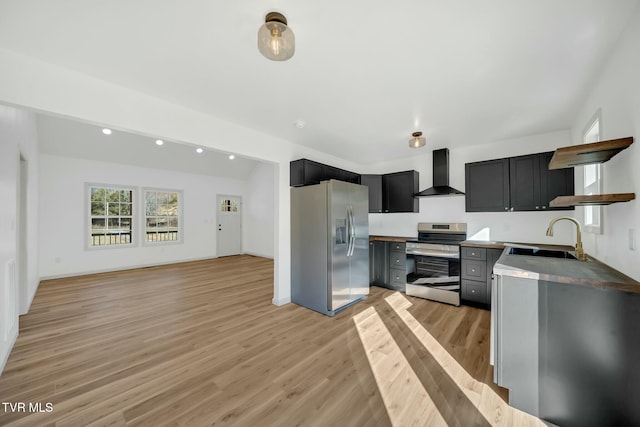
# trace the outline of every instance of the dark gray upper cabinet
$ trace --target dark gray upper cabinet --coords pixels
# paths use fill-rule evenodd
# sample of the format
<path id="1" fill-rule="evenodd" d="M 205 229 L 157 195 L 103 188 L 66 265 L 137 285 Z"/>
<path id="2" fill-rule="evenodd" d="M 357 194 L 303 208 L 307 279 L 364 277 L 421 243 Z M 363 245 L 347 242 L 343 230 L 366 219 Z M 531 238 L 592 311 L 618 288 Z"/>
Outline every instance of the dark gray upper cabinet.
<path id="1" fill-rule="evenodd" d="M 417 171 L 406 171 L 381 175 L 361 175 L 361 184 L 369 187 L 369 213 L 419 212 L 419 200 L 413 196 L 418 191 L 419 179 L 419 175 Z"/>
<path id="2" fill-rule="evenodd" d="M 382 179 L 382 175 L 361 175 L 361 184 L 367 186 L 369 189 L 369 213 L 379 213 L 383 212 L 383 202 Z"/>
<path id="3" fill-rule="evenodd" d="M 419 200 L 413 196 L 419 191 L 419 175 L 417 171 L 406 171 L 394 173 L 386 174 L 382 176 L 383 195 L 383 210 L 386 212 L 419 212 Z"/>
<path id="4" fill-rule="evenodd" d="M 572 168 L 553 170 L 548 170 L 548 164 L 554 152 L 546 152 L 534 154 L 481 162 L 469 163 L 465 164 L 466 182 L 466 212 L 526 211 L 570 209 L 572 208 L 551 208 L 548 203 L 558 195 L 574 195 L 574 173 Z"/>
<path id="5" fill-rule="evenodd" d="M 509 200 L 509 159 L 497 159 L 482 162 L 468 163 L 465 166 L 465 190 L 466 212 L 489 212 L 508 211 L 510 207 Z"/>
<path id="6" fill-rule="evenodd" d="M 295 161 L 290 162 L 290 186 L 301 186 L 318 184 L 322 181 L 332 179 L 355 183 L 360 183 L 360 175 L 355 173 L 317 162 L 306 159 L 300 159 Z"/>

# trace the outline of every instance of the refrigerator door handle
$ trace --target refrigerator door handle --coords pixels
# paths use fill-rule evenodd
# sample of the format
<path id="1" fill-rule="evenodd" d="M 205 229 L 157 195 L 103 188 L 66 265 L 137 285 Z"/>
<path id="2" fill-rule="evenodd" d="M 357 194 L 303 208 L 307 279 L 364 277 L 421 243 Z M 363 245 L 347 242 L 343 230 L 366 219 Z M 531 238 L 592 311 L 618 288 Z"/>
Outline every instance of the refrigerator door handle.
<path id="1" fill-rule="evenodd" d="M 353 255 L 355 247 L 355 222 L 353 214 L 353 208 L 350 204 L 347 208 L 347 215 L 349 227 L 348 228 L 349 243 L 348 246 L 347 256 L 351 257 Z"/>

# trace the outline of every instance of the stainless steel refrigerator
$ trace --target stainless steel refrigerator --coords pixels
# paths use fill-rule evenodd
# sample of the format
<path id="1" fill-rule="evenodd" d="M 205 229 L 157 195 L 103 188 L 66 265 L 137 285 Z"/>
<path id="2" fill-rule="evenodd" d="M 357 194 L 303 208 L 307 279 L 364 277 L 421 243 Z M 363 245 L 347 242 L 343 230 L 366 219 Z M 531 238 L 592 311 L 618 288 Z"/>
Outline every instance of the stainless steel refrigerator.
<path id="1" fill-rule="evenodd" d="M 291 296 L 292 302 L 327 315 L 332 316 L 342 309 L 366 297 L 369 293 L 368 187 L 336 180 L 328 180 L 316 185 L 291 188 Z"/>

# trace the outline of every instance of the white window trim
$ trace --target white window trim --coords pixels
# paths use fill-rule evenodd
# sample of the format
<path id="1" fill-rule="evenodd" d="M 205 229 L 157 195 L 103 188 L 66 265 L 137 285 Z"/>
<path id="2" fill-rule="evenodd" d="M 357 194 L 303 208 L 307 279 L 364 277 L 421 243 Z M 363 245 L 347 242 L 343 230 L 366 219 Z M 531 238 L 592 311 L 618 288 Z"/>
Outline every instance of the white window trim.
<path id="1" fill-rule="evenodd" d="M 141 217 L 140 236 L 140 241 L 142 242 L 142 246 L 146 246 L 150 247 L 155 246 L 170 245 L 183 244 L 184 240 L 184 217 L 183 202 L 184 194 L 183 190 L 165 188 L 151 187 L 146 187 L 141 189 L 140 194 Z M 146 192 L 159 192 L 178 193 L 178 240 L 158 241 L 147 241 L 146 234 L 146 221 L 147 217 L 146 212 Z"/>
<path id="2" fill-rule="evenodd" d="M 138 234 L 136 230 L 138 228 L 137 213 L 137 205 L 138 191 L 137 187 L 133 186 L 110 184 L 85 182 L 85 213 L 84 218 L 85 240 L 85 250 L 90 251 L 129 248 L 138 246 L 137 237 Z M 131 242 L 127 244 L 107 245 L 92 246 L 90 242 L 92 235 L 91 220 L 92 216 L 91 211 L 91 187 L 109 188 L 113 189 L 128 190 L 132 192 L 131 201 L 132 199 L 131 226 Z"/>
<path id="3" fill-rule="evenodd" d="M 581 208 L 583 231 L 588 233 L 597 234 L 603 234 L 604 226 L 604 210 L 602 205 L 593 205 L 591 206 L 585 206 Z M 584 143 L 587 135 L 597 121 L 599 128 L 599 141 L 602 140 L 603 130 L 603 126 L 601 109 L 598 109 L 589 120 L 583 130 L 581 135 L 582 143 Z M 604 187 L 603 164 L 595 164 L 599 178 L 597 182 L 597 194 L 602 194 Z M 599 215 L 599 225 L 587 224 L 586 219 L 586 213 L 587 209 L 597 210 Z M 581 183 L 580 190 L 581 194 L 585 194 L 584 175 L 584 166 L 580 167 Z"/>

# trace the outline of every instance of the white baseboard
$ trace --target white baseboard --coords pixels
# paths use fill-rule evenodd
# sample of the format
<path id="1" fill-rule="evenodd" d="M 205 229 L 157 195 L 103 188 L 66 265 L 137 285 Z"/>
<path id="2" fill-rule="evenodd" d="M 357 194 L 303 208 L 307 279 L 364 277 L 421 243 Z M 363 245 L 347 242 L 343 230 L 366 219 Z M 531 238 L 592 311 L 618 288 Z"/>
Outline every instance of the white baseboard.
<path id="1" fill-rule="evenodd" d="M 272 299 L 272 303 L 277 306 L 281 306 L 286 304 L 291 303 L 291 298 L 289 297 L 285 298 L 282 298 L 278 299 L 274 298 Z"/>
<path id="2" fill-rule="evenodd" d="M 81 276 L 95 274 L 127 270 L 158 266 L 175 264 L 198 261 L 213 259 L 217 259 L 217 257 L 204 257 L 200 258 L 192 258 L 180 260 L 175 260 L 163 262 L 159 262 L 129 266 L 125 266 L 94 270 L 80 272 L 68 273 L 57 275 L 44 276 L 39 279 L 42 280 L 48 280 L 62 278 Z"/>
<path id="3" fill-rule="evenodd" d="M 271 259 L 274 259 L 273 255 L 261 254 L 262 253 L 252 252 L 244 252 L 243 254 L 259 257 Z"/>
<path id="4" fill-rule="evenodd" d="M 3 354 L 0 354 L 0 375 L 1 375 L 7 362 L 10 355 L 13 347 L 18 336 L 18 328 L 16 328 L 14 333 L 6 343 L 4 343 L 8 346 L 3 350 Z"/>

